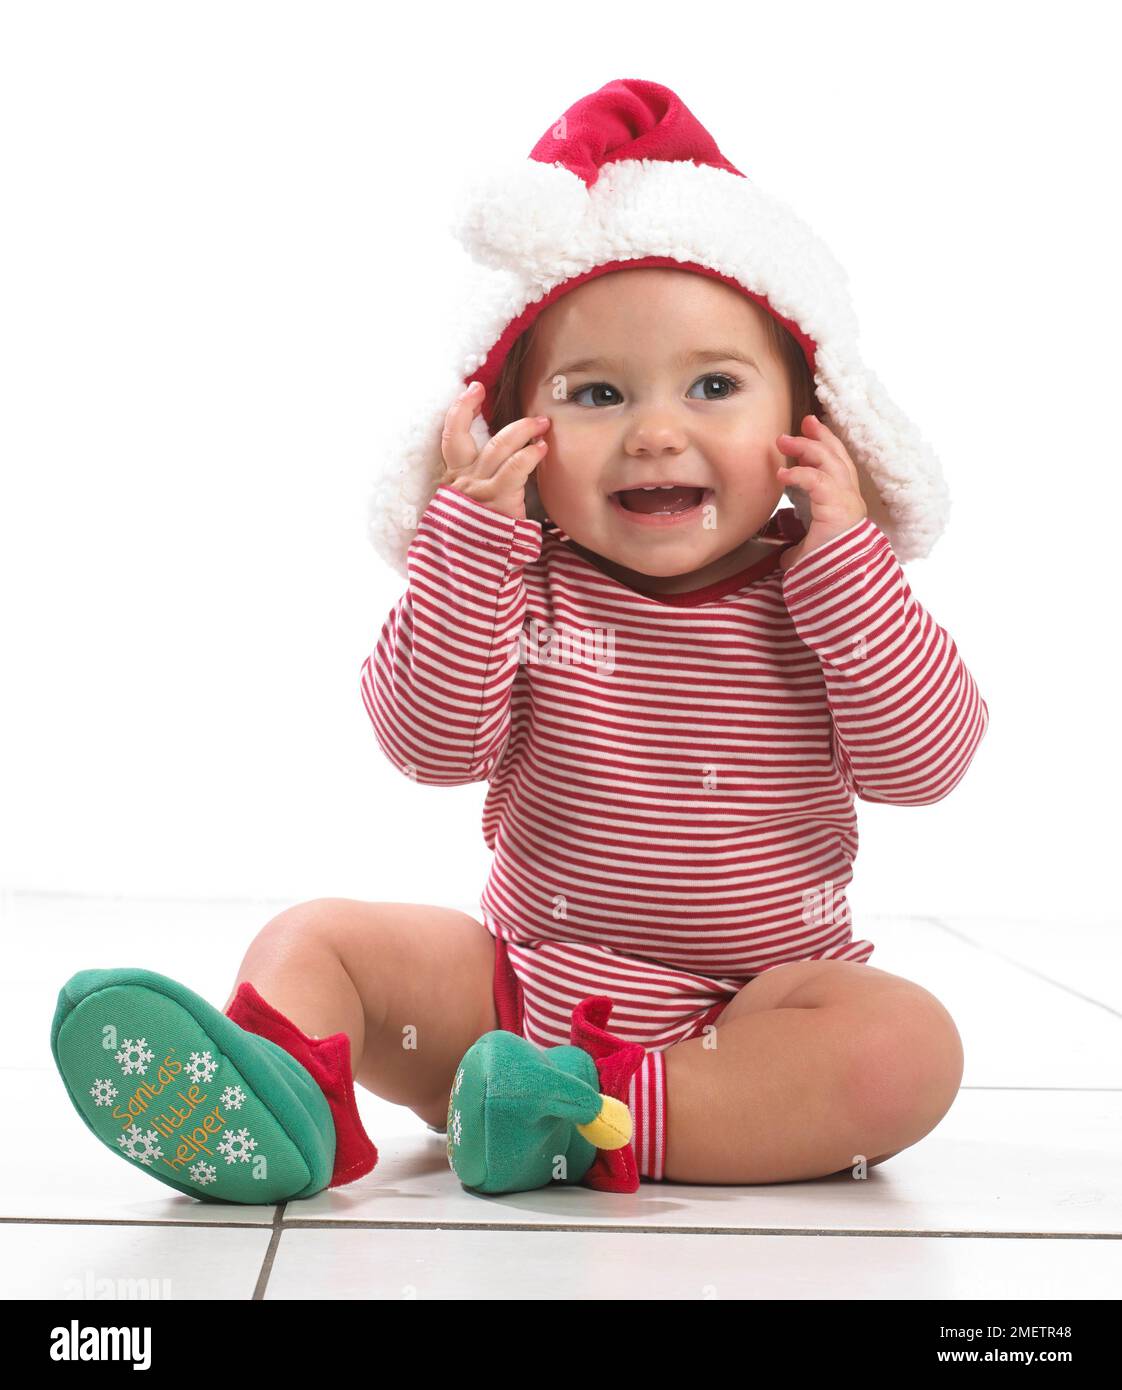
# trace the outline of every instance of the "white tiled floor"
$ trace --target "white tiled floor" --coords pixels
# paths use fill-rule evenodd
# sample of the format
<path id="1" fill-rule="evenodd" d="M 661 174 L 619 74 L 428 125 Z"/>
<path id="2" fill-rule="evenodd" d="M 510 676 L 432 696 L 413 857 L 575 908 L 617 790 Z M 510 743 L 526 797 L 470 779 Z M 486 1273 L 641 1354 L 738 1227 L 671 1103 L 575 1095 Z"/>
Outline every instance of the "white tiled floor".
<path id="1" fill-rule="evenodd" d="M 4 1150 L 0 1227 L 0 1298 L 94 1297 L 98 1281 L 149 1281 L 171 1298 L 618 1298 L 668 1298 L 869 1299 L 1116 1298 L 1122 1294 L 1122 1014 L 1116 926 L 866 918 L 859 931 L 878 947 L 871 964 L 922 983 L 948 1006 L 964 1040 L 966 1066 L 961 1095 L 943 1122 L 924 1140 L 855 1181 L 847 1174 L 810 1182 L 739 1188 L 643 1182 L 637 1194 L 602 1194 L 578 1186 L 488 1198 L 464 1191 L 446 1164 L 444 1141 L 407 1110 L 360 1091 L 360 1111 L 382 1157 L 362 1181 L 279 1207 L 201 1204 L 157 1183 L 98 1144 L 68 1101 L 50 1055 L 49 1031 L 58 989 L 76 970 L 136 964 L 179 979 L 221 1007 L 251 935 L 284 903 L 195 903 L 9 895 L 2 904 L 5 971 L 0 997 L 7 1025 L 0 1080 L 8 1115 L 21 1117 Z"/>

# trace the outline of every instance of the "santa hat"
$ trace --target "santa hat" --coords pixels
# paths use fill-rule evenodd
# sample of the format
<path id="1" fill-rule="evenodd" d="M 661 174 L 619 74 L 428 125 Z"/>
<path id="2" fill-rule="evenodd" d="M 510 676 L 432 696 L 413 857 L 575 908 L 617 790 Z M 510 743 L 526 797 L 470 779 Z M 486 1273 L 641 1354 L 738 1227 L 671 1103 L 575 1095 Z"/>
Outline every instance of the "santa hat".
<path id="1" fill-rule="evenodd" d="M 478 175 L 461 189 L 453 232 L 475 259 L 460 309 L 459 344 L 446 371 L 430 375 L 431 393 L 384 448 L 382 473 L 370 490 L 369 537 L 386 563 L 406 575 L 406 551 L 444 470 L 440 441 L 444 418 L 455 397 L 475 379 L 488 389 L 471 431 L 480 448 L 489 440 L 493 387 L 514 341 L 552 301 L 599 273 L 648 266 L 667 266 L 709 275 L 743 292 L 783 324 L 803 347 L 825 423 L 841 440 L 856 465 L 870 518 L 882 529 L 901 563 L 927 555 L 947 523 L 950 501 L 939 460 L 858 355 L 857 328 L 844 270 L 825 245 L 785 204 L 767 195 L 731 164 L 675 92 L 650 80 L 616 79 L 575 103 L 544 134 L 524 161 Z M 803 524 L 810 524 L 809 497 L 791 486 L 786 490 Z"/>

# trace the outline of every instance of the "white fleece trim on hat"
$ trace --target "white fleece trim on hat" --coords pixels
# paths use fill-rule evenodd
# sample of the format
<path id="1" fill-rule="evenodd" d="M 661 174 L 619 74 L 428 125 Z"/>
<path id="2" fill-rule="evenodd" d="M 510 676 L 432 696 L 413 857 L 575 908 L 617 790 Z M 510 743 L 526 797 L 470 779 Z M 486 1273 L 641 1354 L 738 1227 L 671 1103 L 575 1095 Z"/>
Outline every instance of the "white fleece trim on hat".
<path id="1" fill-rule="evenodd" d="M 797 323 L 817 344 L 815 386 L 829 428 L 839 436 L 857 466 L 869 515 L 885 532 L 901 564 L 927 555 L 949 519 L 950 498 L 938 458 L 861 359 L 857 347 L 857 324 L 843 267 L 800 217 L 749 180 L 709 166 L 663 161 L 618 161 L 605 165 L 592 189 L 563 167 L 525 159 L 511 172 L 486 175 L 463 192 L 454 231 L 476 260 L 459 304 L 459 349 L 410 423 L 387 442 L 384 468 L 369 492 L 369 537 L 382 559 L 405 576 L 407 547 L 444 471 L 439 439 L 448 407 L 512 320 L 559 284 L 606 262 L 658 255 L 708 266 L 767 298 L 777 312 Z M 787 489 L 804 524 L 809 522 L 809 498 L 799 489 Z M 480 416 L 472 432 L 481 447 L 490 436 Z"/>

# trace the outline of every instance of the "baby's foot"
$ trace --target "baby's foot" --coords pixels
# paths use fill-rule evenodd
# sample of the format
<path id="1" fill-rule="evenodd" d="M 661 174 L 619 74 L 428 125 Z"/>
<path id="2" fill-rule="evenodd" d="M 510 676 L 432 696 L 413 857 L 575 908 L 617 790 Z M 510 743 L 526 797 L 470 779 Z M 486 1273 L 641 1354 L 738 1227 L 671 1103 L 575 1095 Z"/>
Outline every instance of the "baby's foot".
<path id="1" fill-rule="evenodd" d="M 633 1136 L 630 1109 L 621 1101 L 601 1093 L 596 1063 L 584 1048 L 565 1045 L 546 1049 L 504 1029 L 480 1036 L 460 1061 L 450 1094 L 447 1126 L 449 1163 L 465 1188 L 484 1193 L 529 1191 L 552 1184 L 578 1184 L 596 1159 L 598 1149 L 611 1150 L 625 1146 Z"/>
<path id="2" fill-rule="evenodd" d="M 115 1153 L 175 1189 L 204 1201 L 257 1204 L 310 1196 L 329 1186 L 337 1143 L 331 1110 L 320 1086 L 303 1065 L 276 1043 L 246 1030 L 181 984 L 153 972 L 123 968 L 77 972 L 60 991 L 51 1031 L 52 1052 L 71 1099 L 89 1128 Z"/>

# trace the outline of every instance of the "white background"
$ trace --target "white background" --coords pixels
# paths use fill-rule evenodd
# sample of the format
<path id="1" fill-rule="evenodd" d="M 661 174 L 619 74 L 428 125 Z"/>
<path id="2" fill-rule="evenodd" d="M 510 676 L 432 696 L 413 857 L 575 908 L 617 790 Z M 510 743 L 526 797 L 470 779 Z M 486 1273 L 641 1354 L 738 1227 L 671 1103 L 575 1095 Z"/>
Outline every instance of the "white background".
<path id="1" fill-rule="evenodd" d="M 0 10 L 0 563 L 4 708 L 0 749 L 0 888 L 65 893 L 403 900 L 472 907 L 489 863 L 479 824 L 486 784 L 447 789 L 411 785 L 380 752 L 359 695 L 359 670 L 405 582 L 374 555 L 364 532 L 377 437 L 448 357 L 441 315 L 467 258 L 447 233 L 451 191 L 475 161 L 524 156 L 571 102 L 617 77 L 644 77 L 674 88 L 736 166 L 800 213 L 846 265 L 862 330 L 860 352 L 940 455 L 954 496 L 950 527 L 929 557 L 906 568 L 915 596 L 952 635 L 988 703 L 992 725 L 964 781 L 943 803 L 915 809 L 858 803 L 861 843 L 850 894 L 857 936 L 864 912 L 1055 921 L 1116 919 L 1117 739 L 1117 378 L 1116 51 L 1101 4 L 839 4 L 601 7 L 226 3 L 24 4 Z"/>

